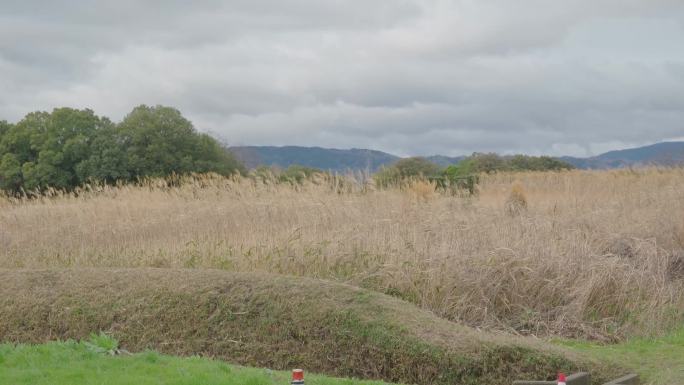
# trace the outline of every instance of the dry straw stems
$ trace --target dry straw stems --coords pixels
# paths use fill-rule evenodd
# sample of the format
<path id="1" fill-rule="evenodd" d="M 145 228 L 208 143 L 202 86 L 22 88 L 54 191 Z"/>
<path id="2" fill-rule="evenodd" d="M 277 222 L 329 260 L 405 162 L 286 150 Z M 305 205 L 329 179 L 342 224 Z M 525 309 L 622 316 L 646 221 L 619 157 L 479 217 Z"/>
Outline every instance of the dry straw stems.
<path id="1" fill-rule="evenodd" d="M 148 180 L 140 186 L 92 187 L 71 195 L 56 193 L 35 200 L 0 200 L 0 268 L 66 267 L 70 266 L 218 268 L 233 271 L 262 271 L 322 278 L 355 284 L 406 299 L 443 317 L 479 327 L 511 330 L 524 334 L 576 336 L 612 339 L 628 335 L 659 333 L 682 321 L 684 309 L 684 169 L 631 170 L 483 175 L 477 196 L 465 197 L 433 192 L 427 181 L 404 188 L 377 190 L 339 178 L 323 178 L 301 185 L 277 184 L 269 180 L 237 179 L 203 176 L 177 181 Z M 506 207 L 517 201 L 515 215 Z"/>

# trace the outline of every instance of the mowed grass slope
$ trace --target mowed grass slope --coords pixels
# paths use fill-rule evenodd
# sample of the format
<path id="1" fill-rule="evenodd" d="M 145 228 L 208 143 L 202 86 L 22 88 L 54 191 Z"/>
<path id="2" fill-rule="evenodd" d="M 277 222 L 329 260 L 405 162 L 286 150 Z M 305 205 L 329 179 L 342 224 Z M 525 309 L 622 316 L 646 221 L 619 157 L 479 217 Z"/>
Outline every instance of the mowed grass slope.
<path id="1" fill-rule="evenodd" d="M 131 355 L 112 356 L 91 351 L 85 344 L 72 341 L 52 342 L 41 345 L 0 345 L 0 384 L 21 385 L 160 385 L 288 385 L 290 373 L 230 365 L 220 361 L 195 356 L 183 358 L 163 355 L 153 351 L 147 351 Z M 307 373 L 305 378 L 308 385 L 383 385 L 383 382 L 333 378 Z"/>
<path id="2" fill-rule="evenodd" d="M 635 338 L 620 344 L 602 344 L 583 341 L 569 340 L 559 341 L 563 345 L 569 347 L 585 356 L 612 361 L 635 368 L 641 376 L 643 384 L 663 385 L 684 384 L 684 328 L 659 338 Z"/>
<path id="3" fill-rule="evenodd" d="M 199 354 L 225 360 L 237 364 L 286 370 L 296 367 L 330 375 L 421 384 L 508 384 L 515 378 L 550 378 L 558 371 L 590 370 L 598 381 L 624 372 L 615 365 L 607 365 L 598 360 L 583 359 L 567 350 L 536 341 L 482 332 L 445 320 L 396 298 L 346 285 L 317 280 L 253 273 L 232 273 L 210 270 L 146 269 L 133 269 L 0 270 L 0 341 L 20 343 L 38 343 L 58 339 L 82 339 L 94 331 L 105 331 L 121 341 L 121 347 L 135 352 L 154 349 L 166 354 L 189 355 Z"/>

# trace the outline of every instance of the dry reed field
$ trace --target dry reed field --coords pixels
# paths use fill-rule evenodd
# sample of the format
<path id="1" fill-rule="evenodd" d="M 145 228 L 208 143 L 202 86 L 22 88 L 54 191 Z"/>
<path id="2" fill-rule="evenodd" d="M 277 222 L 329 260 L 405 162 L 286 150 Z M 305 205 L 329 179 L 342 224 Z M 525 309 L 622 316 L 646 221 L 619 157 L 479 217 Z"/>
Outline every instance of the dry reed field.
<path id="1" fill-rule="evenodd" d="M 400 188 L 382 190 L 324 177 L 295 186 L 245 178 L 190 177 L 170 188 L 165 181 L 148 181 L 139 186 L 97 187 L 70 194 L 53 193 L 34 199 L 0 199 L 0 268 L 97 267 L 141 267 L 214 268 L 232 271 L 265 272 L 330 279 L 401 297 L 446 318 L 484 329 L 500 329 L 523 334 L 552 335 L 613 340 L 627 336 L 663 333 L 684 319 L 684 168 L 608 171 L 575 171 L 556 173 L 522 173 L 482 176 L 477 194 L 471 197 L 438 192 L 427 182 L 416 182 Z"/>

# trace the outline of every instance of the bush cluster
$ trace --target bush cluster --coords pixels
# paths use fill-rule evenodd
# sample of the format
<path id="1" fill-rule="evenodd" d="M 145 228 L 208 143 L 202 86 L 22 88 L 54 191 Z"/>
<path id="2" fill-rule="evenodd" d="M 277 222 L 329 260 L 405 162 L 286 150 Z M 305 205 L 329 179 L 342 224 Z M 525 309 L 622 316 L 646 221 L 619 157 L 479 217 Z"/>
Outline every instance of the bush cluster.
<path id="1" fill-rule="evenodd" d="M 523 155 L 503 156 L 493 153 L 475 153 L 455 165 L 451 165 L 444 170 L 444 174 L 451 177 L 457 177 L 475 174 L 501 172 L 530 171 L 557 171 L 574 169 L 574 166 L 561 160 L 547 156 L 529 156 Z"/>

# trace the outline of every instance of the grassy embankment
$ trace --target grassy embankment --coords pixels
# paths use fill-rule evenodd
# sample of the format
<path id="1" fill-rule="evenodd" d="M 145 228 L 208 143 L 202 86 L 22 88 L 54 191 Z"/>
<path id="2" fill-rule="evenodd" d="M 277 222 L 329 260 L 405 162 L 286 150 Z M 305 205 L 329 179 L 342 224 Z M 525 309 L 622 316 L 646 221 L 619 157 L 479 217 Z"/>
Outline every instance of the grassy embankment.
<path id="1" fill-rule="evenodd" d="M 623 343 L 607 345 L 575 340 L 563 340 L 556 342 L 586 356 L 602 360 L 609 360 L 634 369 L 641 375 L 643 384 L 663 385 L 684 384 L 684 329 L 660 338 L 635 338 Z"/>
<path id="2" fill-rule="evenodd" d="M 65 342 L 53 342 L 42 345 L 0 345 L 0 384 L 23 385 L 154 385 L 162 384 L 169 385 L 283 385 L 289 383 L 289 373 L 276 371 L 235 366 L 219 361 L 196 356 L 183 358 L 169 356 L 150 351 L 130 355 L 112 356 L 92 351 L 86 344 L 72 341 Z M 315 385 L 382 385 L 382 382 L 332 378 L 306 373 L 306 384 Z"/>
<path id="3" fill-rule="evenodd" d="M 53 342 L 43 345 L 0 345 L 0 383 L 19 385 L 71 385 L 76 382 L 85 385 L 148 384 L 187 385 L 192 384 L 213 385 L 271 385 L 288 383 L 289 372 L 284 372 L 233 366 L 222 362 L 199 357 L 180 358 L 163 355 L 153 351 L 121 356 L 111 356 L 95 351 L 85 343 L 68 342 Z M 579 352 L 603 359 L 616 360 L 638 369 L 644 384 L 663 385 L 684 383 L 684 330 L 661 339 L 635 340 L 621 344 L 608 346 L 568 340 L 558 342 Z M 306 373 L 307 385 L 382 385 L 382 382 L 332 378 Z"/>
<path id="4" fill-rule="evenodd" d="M 317 280 L 250 273 L 233 273 L 205 270 L 147 269 L 69 269 L 36 271 L 16 270 L 0 270 L 0 292 L 13 294 L 0 297 L 0 340 L 17 343 L 41 343 L 57 339 L 84 339 L 94 330 L 106 331 L 119 340 L 123 348 L 135 352 L 153 349 L 163 353 L 185 356 L 199 354 L 238 364 L 284 370 L 300 366 L 314 372 L 338 376 L 421 384 L 508 384 L 513 378 L 549 378 L 558 371 L 590 370 L 602 379 L 625 372 L 614 365 L 607 365 L 598 360 L 585 359 L 568 350 L 539 341 L 497 333 L 482 332 L 441 318 L 399 299 L 346 285 Z"/>

